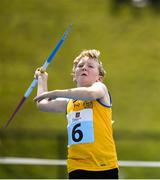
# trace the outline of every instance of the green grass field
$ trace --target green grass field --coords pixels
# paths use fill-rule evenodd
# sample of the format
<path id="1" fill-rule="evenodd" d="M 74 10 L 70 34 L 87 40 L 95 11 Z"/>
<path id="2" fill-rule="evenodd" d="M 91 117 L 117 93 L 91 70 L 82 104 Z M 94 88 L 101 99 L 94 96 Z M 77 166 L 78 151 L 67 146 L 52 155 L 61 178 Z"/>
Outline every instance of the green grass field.
<path id="1" fill-rule="evenodd" d="M 41 66 L 56 44 L 70 23 L 73 23 L 73 28 L 65 42 L 48 69 L 49 77 L 48 84 L 49 90 L 69 88 L 75 86 L 70 75 L 72 67 L 72 61 L 78 55 L 81 50 L 94 48 L 101 50 L 101 59 L 107 72 L 105 83 L 111 92 L 113 101 L 113 120 L 115 121 L 114 128 L 117 150 L 119 160 L 127 160 L 160 161 L 159 153 L 160 149 L 160 126 L 159 119 L 160 113 L 159 109 L 160 75 L 159 67 L 160 63 L 160 16 L 159 9 L 154 9 L 150 6 L 143 8 L 136 8 L 127 3 L 115 8 L 112 0 L 83 0 L 79 1 L 69 0 L 11 0 L 0 0 L 0 79 L 0 93 L 1 97 L 0 106 L 0 126 L 2 127 L 6 122 L 30 84 L 33 78 L 34 72 L 37 67 Z M 40 113 L 34 104 L 33 99 L 36 94 L 36 88 L 20 110 L 6 131 L 1 131 L 0 156 L 33 157 L 38 158 L 65 159 L 67 152 L 66 141 L 67 136 L 65 114 Z M 43 166 L 0 165 L 0 178 L 65 178 L 66 174 L 65 167 Z M 126 168 L 120 168 L 120 178 L 160 178 L 159 168 L 136 168 L 128 167 Z M 61 151 L 56 148 L 62 145 Z"/>

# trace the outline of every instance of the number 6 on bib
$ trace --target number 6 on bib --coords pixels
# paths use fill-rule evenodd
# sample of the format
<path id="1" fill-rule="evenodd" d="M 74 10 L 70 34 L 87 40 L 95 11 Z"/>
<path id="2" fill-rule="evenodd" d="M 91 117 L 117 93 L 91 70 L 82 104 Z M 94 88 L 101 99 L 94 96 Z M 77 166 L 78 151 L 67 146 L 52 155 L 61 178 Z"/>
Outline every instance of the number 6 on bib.
<path id="1" fill-rule="evenodd" d="M 68 123 L 68 143 L 69 145 L 76 144 L 90 143 L 94 142 L 94 136 L 93 119 L 93 113 L 91 109 L 84 109 L 79 112 L 75 111 L 70 113 L 67 115 Z M 78 117 L 77 115 L 78 113 Z"/>

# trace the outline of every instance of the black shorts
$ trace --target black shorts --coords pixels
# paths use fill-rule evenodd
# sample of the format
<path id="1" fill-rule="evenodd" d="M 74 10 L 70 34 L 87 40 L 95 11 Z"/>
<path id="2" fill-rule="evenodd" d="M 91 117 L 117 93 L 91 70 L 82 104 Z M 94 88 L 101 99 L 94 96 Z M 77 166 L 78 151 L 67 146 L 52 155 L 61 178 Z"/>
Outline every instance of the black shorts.
<path id="1" fill-rule="evenodd" d="M 92 171 L 80 170 L 76 170 L 69 173 L 69 179 L 118 179 L 118 168 L 116 168 L 114 169 L 102 171 Z"/>

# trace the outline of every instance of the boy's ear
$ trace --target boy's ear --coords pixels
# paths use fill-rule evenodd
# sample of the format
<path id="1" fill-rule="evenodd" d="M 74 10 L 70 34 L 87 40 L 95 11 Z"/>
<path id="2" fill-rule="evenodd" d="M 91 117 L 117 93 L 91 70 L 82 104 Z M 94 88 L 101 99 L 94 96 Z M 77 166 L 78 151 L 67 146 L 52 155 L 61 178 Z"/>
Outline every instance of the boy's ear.
<path id="1" fill-rule="evenodd" d="M 103 82 L 103 77 L 101 76 L 100 75 L 98 80 L 101 82 Z"/>
<path id="2" fill-rule="evenodd" d="M 74 74 L 73 77 L 73 82 L 76 82 L 76 79 Z"/>

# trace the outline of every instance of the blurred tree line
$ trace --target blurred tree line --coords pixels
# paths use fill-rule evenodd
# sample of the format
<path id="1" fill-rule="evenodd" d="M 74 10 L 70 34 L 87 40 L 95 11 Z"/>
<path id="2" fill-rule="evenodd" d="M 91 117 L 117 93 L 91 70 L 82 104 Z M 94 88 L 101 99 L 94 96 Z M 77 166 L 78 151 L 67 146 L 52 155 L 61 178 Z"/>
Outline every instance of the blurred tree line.
<path id="1" fill-rule="evenodd" d="M 132 7 L 130 8 L 142 8 L 148 6 L 150 6 L 155 12 L 159 13 L 160 11 L 159 12 L 160 6 L 160 0 L 113 0 L 112 2 L 112 6 L 114 10 L 118 10 L 122 7 L 120 6 L 127 5 Z"/>

